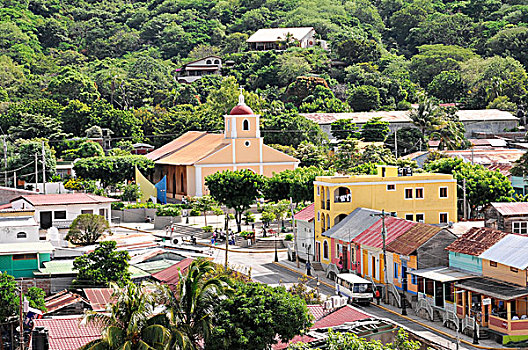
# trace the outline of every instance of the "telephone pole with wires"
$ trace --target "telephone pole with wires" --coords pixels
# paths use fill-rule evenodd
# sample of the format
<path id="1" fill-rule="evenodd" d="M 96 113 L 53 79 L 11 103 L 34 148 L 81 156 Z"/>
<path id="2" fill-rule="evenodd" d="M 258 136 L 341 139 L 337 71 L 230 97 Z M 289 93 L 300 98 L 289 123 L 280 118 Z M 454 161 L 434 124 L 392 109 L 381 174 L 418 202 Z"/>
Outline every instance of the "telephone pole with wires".
<path id="1" fill-rule="evenodd" d="M 43 193 L 46 194 L 46 174 L 45 176 L 46 168 L 45 149 L 45 144 L 43 140 L 42 143 L 42 167 L 43 185 Z"/>
<path id="2" fill-rule="evenodd" d="M 385 286 L 384 291 L 385 303 L 387 304 L 389 303 L 388 290 L 387 268 L 386 247 L 386 237 L 387 231 L 386 233 L 385 218 L 387 216 L 393 216 L 389 213 L 385 213 L 384 208 L 380 214 L 371 214 L 371 216 L 377 216 L 382 218 L 382 228 L 381 232 L 382 238 L 383 262 L 384 264 L 383 268 L 384 276 L 384 282 Z M 375 266 L 373 266 L 374 270 Z"/>

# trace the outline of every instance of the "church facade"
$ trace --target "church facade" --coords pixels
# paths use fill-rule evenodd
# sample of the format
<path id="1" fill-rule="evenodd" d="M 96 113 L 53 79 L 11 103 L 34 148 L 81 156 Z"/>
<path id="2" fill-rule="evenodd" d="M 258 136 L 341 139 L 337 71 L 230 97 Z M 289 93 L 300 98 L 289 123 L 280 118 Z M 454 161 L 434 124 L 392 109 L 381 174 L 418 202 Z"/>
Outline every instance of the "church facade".
<path id="1" fill-rule="evenodd" d="M 208 193 L 205 183 L 205 177 L 220 171 L 248 169 L 258 174 L 270 177 L 274 174 L 288 169 L 292 170 L 296 168 L 299 163 L 297 159 L 264 144 L 260 132 L 260 116 L 255 114 L 244 102 L 243 96 L 241 93 L 238 105 L 231 110 L 230 114 L 224 116 L 225 125 L 223 134 L 216 134 L 198 131 L 190 131 L 158 149 L 146 155 L 150 159 L 155 162 L 154 183 L 167 176 L 167 198 L 180 199 L 185 196 L 201 196 Z"/>

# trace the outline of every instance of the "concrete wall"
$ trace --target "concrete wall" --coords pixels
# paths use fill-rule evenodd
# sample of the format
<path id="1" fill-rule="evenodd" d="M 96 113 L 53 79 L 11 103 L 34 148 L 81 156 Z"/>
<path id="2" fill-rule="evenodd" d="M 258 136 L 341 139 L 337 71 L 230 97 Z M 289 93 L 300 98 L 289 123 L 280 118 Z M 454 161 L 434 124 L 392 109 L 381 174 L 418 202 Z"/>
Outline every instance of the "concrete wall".
<path id="1" fill-rule="evenodd" d="M 309 252 L 311 261 L 313 259 L 315 246 L 314 239 L 314 222 L 309 222 L 301 220 L 296 220 L 297 228 L 297 251 L 300 259 L 307 260 L 307 251 Z M 309 250 L 308 249 L 309 246 L 311 246 Z"/>
<path id="2" fill-rule="evenodd" d="M 16 243 L 31 242 L 35 242 L 39 241 L 39 227 L 36 223 L 34 224 L 23 225 L 11 226 L 0 226 L 0 243 Z M 21 232 L 26 233 L 26 238 L 17 238 L 17 234 Z"/>
<path id="3" fill-rule="evenodd" d="M 0 186 L 0 204 L 4 204 L 8 203 L 13 199 L 19 197 L 23 195 L 32 195 L 39 194 L 36 192 L 19 189 L 11 188 Z"/>

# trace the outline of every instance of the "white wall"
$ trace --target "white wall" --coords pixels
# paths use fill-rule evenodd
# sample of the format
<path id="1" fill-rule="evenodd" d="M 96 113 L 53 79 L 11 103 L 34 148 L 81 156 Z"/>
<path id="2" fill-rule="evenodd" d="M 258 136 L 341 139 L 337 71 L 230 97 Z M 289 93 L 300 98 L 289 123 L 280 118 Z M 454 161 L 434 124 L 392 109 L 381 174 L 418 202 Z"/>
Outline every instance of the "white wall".
<path id="1" fill-rule="evenodd" d="M 296 220 L 297 228 L 297 250 L 300 259 L 307 260 L 307 247 L 311 245 L 309 250 L 310 256 L 310 261 L 312 261 L 315 249 L 314 234 L 314 221 L 309 222 L 301 220 Z"/>
<path id="2" fill-rule="evenodd" d="M 0 244 L 7 243 L 14 243 L 39 242 L 39 227 L 31 215 L 31 217 L 16 217 L 16 221 L 12 218 L 0 218 Z M 26 233 L 26 238 L 17 238 L 17 233 L 22 232 Z"/>
<path id="3" fill-rule="evenodd" d="M 12 207 L 15 209 L 35 209 L 35 213 L 34 217 L 36 222 L 40 224 L 40 212 L 50 211 L 54 212 L 59 211 L 66 211 L 66 218 L 61 220 L 66 220 L 68 221 L 73 220 L 82 213 L 82 210 L 92 210 L 94 214 L 99 214 L 99 209 L 106 209 L 106 213 L 105 217 L 110 223 L 111 215 L 111 203 L 87 204 L 77 204 L 55 205 L 45 205 L 33 207 L 32 205 L 23 199 L 20 199 L 12 202 Z M 53 213 L 52 220 L 55 221 L 55 213 Z"/>

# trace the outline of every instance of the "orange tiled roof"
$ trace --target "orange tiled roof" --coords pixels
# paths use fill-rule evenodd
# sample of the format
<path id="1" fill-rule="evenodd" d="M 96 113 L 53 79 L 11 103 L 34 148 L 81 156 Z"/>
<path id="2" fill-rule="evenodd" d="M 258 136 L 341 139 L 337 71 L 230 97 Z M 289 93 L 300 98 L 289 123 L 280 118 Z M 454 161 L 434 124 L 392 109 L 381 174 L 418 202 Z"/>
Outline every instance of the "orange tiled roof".
<path id="1" fill-rule="evenodd" d="M 227 146 L 228 144 L 223 134 L 210 134 L 206 133 L 198 138 L 196 138 L 169 154 L 158 159 L 157 164 L 183 165 L 191 165 L 211 154 Z"/>

